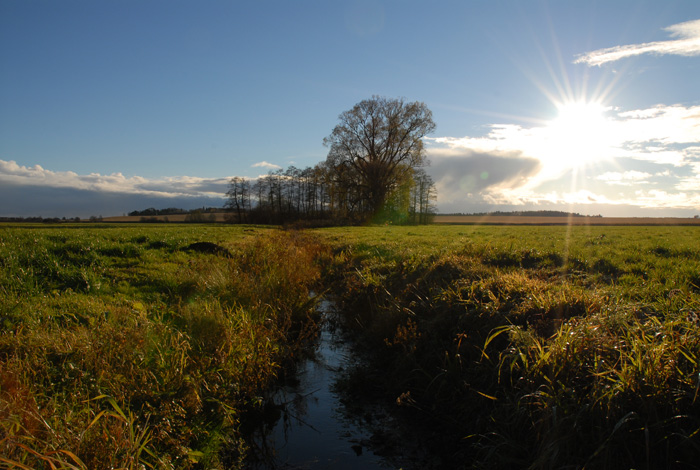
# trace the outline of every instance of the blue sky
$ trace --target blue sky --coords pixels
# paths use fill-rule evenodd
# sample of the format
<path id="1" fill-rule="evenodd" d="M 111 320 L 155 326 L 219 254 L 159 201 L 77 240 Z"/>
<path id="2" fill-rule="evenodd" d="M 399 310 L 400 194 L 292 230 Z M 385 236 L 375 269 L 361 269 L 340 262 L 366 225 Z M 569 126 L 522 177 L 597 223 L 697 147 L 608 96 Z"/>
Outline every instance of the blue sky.
<path id="1" fill-rule="evenodd" d="M 425 140 L 441 213 L 498 210 L 561 210 L 615 216 L 691 216 L 700 213 L 700 7 L 698 0 L 616 1 L 411 1 L 185 1 L 127 0 L 77 1 L 2 0 L 0 10 L 0 216 L 65 216 L 116 215 L 148 207 L 220 206 L 227 181 L 234 176 L 255 177 L 276 168 L 312 166 L 324 160 L 328 150 L 321 142 L 334 128 L 339 114 L 375 94 L 424 102 L 432 111 L 437 130 Z"/>

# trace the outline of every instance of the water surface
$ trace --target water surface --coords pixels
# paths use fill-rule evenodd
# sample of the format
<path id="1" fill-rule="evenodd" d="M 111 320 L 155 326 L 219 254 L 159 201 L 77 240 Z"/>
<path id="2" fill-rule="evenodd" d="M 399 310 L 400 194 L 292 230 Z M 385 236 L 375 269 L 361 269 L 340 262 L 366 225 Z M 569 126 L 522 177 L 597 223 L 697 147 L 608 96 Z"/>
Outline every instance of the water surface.
<path id="1" fill-rule="evenodd" d="M 352 363 L 351 349 L 347 342 L 342 341 L 339 334 L 332 326 L 333 304 L 328 301 L 322 301 L 319 308 L 326 319 L 319 338 L 315 356 L 300 363 L 296 377 L 299 382 L 281 387 L 273 397 L 277 419 L 272 423 L 262 424 L 255 439 L 255 457 L 261 461 L 248 465 L 252 469 L 307 469 L 311 470 L 330 469 L 348 470 L 361 469 L 371 470 L 391 468 L 363 444 L 369 442 L 371 437 L 368 432 L 357 425 L 344 414 L 339 394 L 334 389 L 334 384 Z"/>

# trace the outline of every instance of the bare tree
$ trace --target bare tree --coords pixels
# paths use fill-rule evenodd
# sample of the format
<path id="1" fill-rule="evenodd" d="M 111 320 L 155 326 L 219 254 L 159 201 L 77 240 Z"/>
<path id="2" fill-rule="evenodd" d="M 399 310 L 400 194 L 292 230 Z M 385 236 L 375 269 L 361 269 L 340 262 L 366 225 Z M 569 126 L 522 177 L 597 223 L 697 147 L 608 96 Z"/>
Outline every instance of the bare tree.
<path id="1" fill-rule="evenodd" d="M 426 224 L 430 222 L 436 210 L 435 203 L 437 196 L 435 185 L 431 176 L 426 173 L 422 168 L 415 171 L 413 176 L 412 201 L 412 207 L 414 223 L 422 224 Z"/>
<path id="2" fill-rule="evenodd" d="M 247 221 L 247 214 L 251 207 L 250 198 L 251 189 L 249 180 L 241 177 L 233 177 L 229 183 L 229 189 L 226 194 L 228 199 L 225 206 L 236 211 L 237 217 L 237 221 L 240 223 Z"/>
<path id="3" fill-rule="evenodd" d="M 391 99 L 375 96 L 355 105 L 351 110 L 343 112 L 339 117 L 340 122 L 324 140 L 324 145 L 331 147 L 326 161 L 335 173 L 353 177 L 353 184 L 361 199 L 362 207 L 371 217 L 380 213 L 388 197 L 405 179 L 405 169 L 421 167 L 426 161 L 422 138 L 435 129 L 431 112 L 424 103 L 418 102 L 405 103 L 403 99 Z"/>

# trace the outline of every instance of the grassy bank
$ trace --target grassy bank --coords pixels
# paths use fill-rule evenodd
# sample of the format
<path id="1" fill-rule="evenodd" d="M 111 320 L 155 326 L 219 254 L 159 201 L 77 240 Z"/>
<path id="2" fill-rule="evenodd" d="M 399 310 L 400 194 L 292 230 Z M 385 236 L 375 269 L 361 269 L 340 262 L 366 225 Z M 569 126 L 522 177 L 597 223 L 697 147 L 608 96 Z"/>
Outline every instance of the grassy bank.
<path id="1" fill-rule="evenodd" d="M 425 435 L 446 468 L 696 468 L 700 448 L 700 366 L 700 248 L 697 227 L 432 227 L 380 227 L 321 231 L 334 250 L 333 276 L 344 307 L 346 327 L 354 330 L 372 353 L 373 366 L 358 372 L 349 389 L 359 394 L 371 390 L 389 397 L 426 424 Z"/>
<path id="2" fill-rule="evenodd" d="M 284 363 L 293 359 L 303 345 L 305 334 L 311 334 L 309 289 L 318 281 L 317 259 L 323 254 L 319 245 L 302 235 L 255 227 L 137 227 L 0 228 L 0 463 L 13 468 L 76 468 L 80 469 L 145 468 L 236 468 L 245 454 L 245 442 L 238 432 L 240 414 L 257 405 Z"/>

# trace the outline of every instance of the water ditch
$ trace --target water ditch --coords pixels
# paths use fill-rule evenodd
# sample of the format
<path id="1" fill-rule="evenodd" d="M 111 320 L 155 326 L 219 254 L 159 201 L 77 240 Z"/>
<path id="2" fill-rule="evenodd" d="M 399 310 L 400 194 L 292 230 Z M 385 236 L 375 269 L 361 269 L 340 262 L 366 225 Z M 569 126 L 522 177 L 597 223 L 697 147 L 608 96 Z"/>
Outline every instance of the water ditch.
<path id="1" fill-rule="evenodd" d="M 337 385 L 357 363 L 351 345 L 336 327 L 334 303 L 325 300 L 318 304 L 323 321 L 314 356 L 299 364 L 294 379 L 278 388 L 272 396 L 264 417 L 260 419 L 250 441 L 251 450 L 246 468 L 250 470 L 313 470 L 328 469 L 351 470 L 359 469 L 420 468 L 415 465 L 421 460 L 421 468 L 429 468 L 419 447 L 404 438 L 403 433 L 386 406 L 370 403 L 348 407 L 342 392 Z"/>

